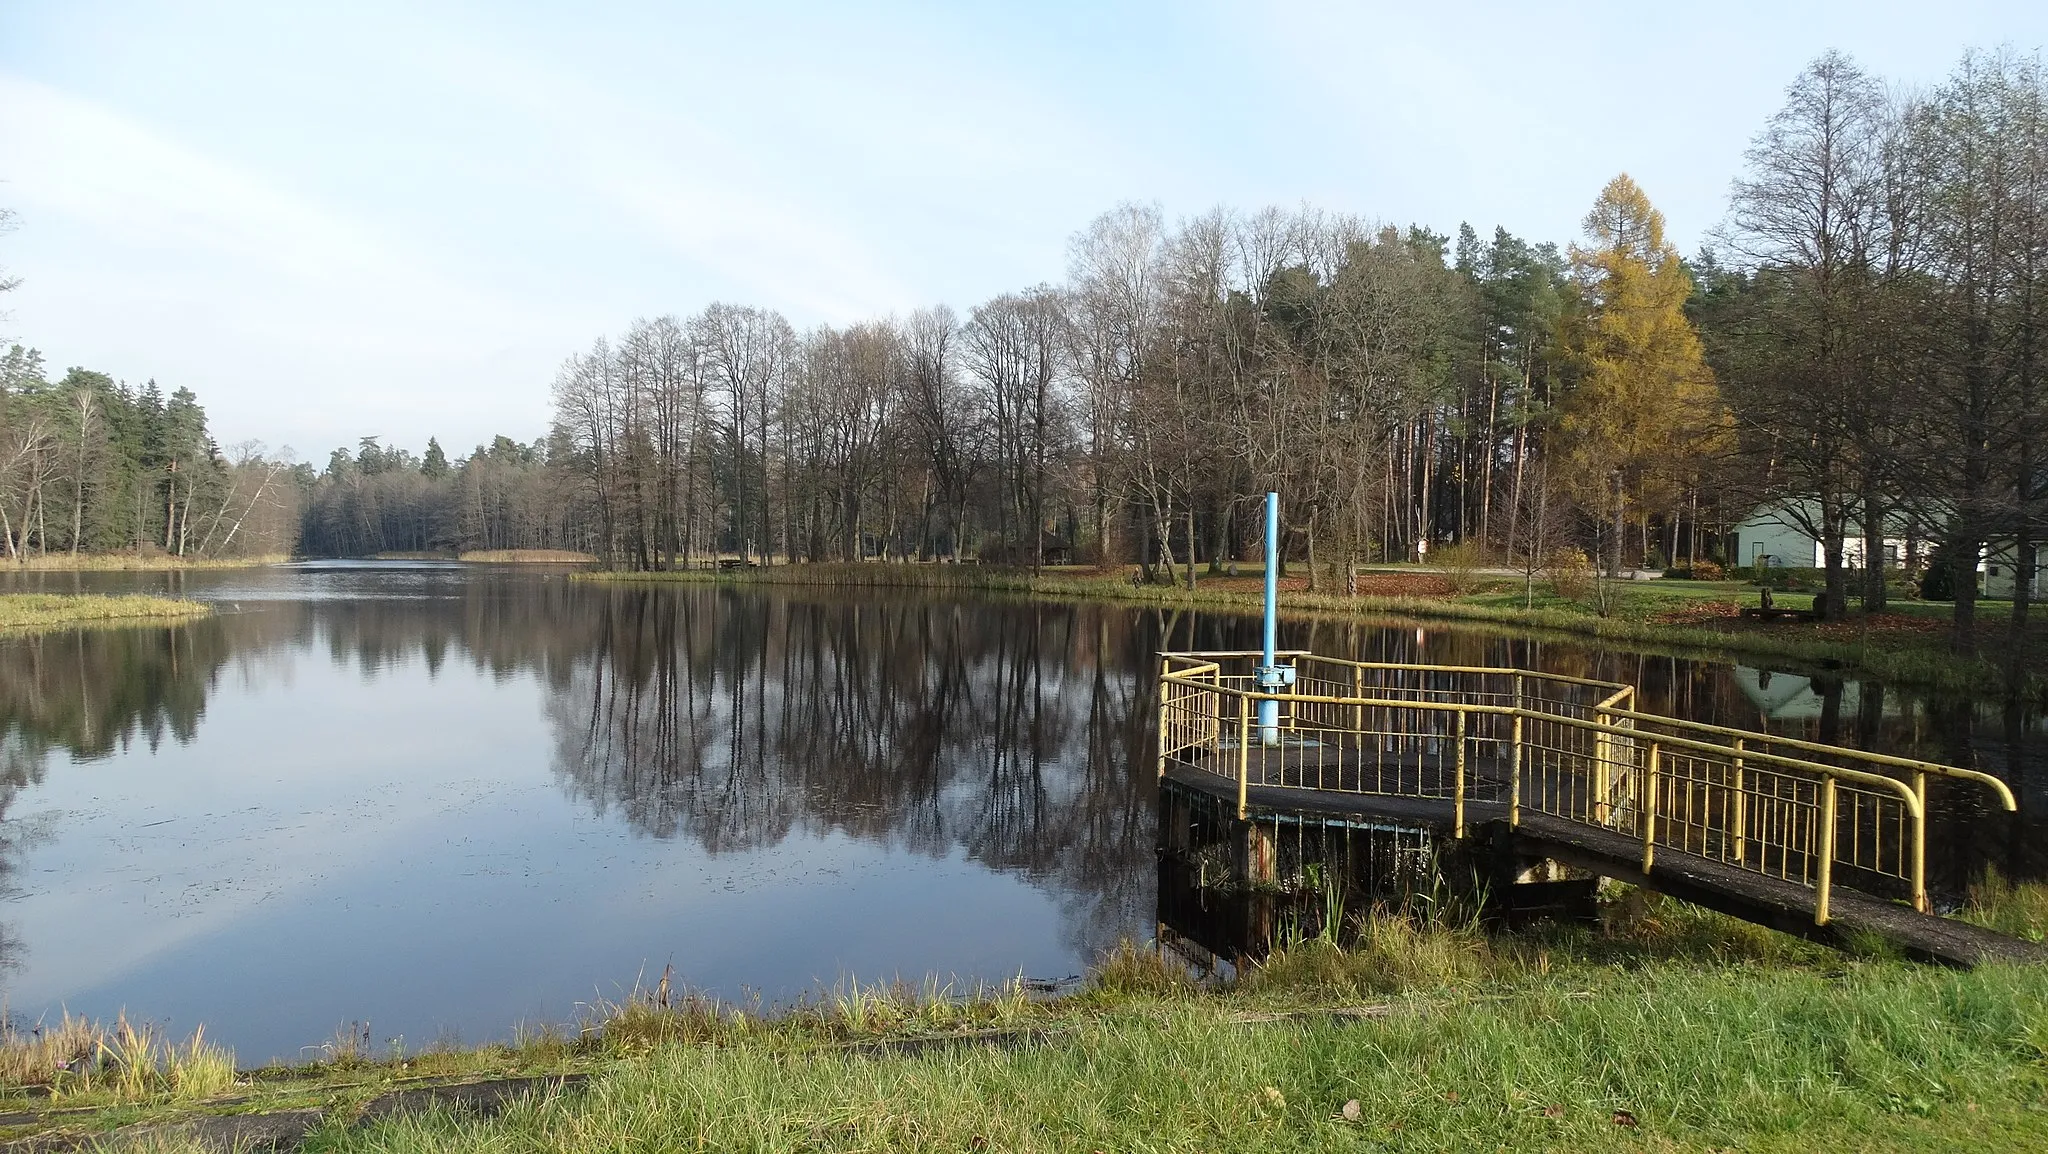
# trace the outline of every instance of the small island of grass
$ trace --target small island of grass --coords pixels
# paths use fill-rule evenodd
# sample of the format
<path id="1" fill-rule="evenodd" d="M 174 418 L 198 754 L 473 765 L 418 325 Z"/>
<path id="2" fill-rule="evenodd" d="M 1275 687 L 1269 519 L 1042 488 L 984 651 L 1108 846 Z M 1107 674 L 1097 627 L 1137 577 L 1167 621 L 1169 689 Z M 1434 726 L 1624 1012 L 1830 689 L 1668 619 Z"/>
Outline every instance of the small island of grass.
<path id="1" fill-rule="evenodd" d="M 30 594 L 0 594 L 0 634 L 88 626 L 134 624 L 181 620 L 208 615 L 211 611 L 205 604 L 195 601 L 146 595 Z"/>

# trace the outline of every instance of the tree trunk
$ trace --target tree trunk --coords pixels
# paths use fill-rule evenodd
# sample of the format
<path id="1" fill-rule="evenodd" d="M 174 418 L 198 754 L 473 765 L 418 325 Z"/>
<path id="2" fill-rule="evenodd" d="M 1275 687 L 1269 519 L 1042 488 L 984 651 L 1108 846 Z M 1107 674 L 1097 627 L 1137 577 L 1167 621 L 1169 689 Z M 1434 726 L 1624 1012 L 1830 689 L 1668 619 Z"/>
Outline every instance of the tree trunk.
<path id="1" fill-rule="evenodd" d="M 1977 596 L 1977 571 L 1981 542 L 1966 528 L 1958 527 L 1949 541 L 1949 553 L 1955 601 L 1952 622 L 1952 648 L 1959 653 L 1975 653 L 1974 619 Z"/>
<path id="2" fill-rule="evenodd" d="M 1886 611 L 1888 600 L 1885 566 L 1887 562 L 1884 527 L 1889 515 L 1882 497 L 1873 487 L 1867 487 L 1863 500 L 1863 532 L 1864 566 L 1862 597 L 1862 610 L 1865 615 Z"/>

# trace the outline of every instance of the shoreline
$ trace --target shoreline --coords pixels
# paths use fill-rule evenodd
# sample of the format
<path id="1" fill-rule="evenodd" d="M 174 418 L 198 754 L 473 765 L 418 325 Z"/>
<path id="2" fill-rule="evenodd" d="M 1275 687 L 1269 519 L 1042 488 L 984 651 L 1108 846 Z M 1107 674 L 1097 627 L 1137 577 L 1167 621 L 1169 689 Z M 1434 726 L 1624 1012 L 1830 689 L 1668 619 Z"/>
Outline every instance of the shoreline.
<path id="1" fill-rule="evenodd" d="M 76 556 L 59 553 L 19 559 L 0 559 L 0 571 L 27 572 L 107 572 L 120 571 L 153 572 L 227 570 L 250 568 L 286 563 L 293 559 L 284 553 L 243 558 L 182 558 L 167 554 L 81 554 Z"/>
<path id="2" fill-rule="evenodd" d="M 594 565 L 599 559 L 589 554 L 564 550 L 530 549 L 511 549 L 507 550 L 475 550 L 459 552 L 452 550 L 404 551 L 386 551 L 373 554 L 361 559 L 373 561 L 416 561 L 457 562 L 467 564 L 517 564 Z"/>
<path id="3" fill-rule="evenodd" d="M 677 1134 L 702 1136 L 709 1148 L 892 1148 L 956 1150 L 1354 1148 L 1363 1139 L 1433 1148 L 1741 1148 L 1811 1148 L 1824 1136 L 1857 1147 L 2048 1133 L 2038 1103 L 2048 1083 L 2029 1030 L 2048 1013 L 2048 969 L 1997 965 L 1962 971 L 1837 952 L 1632 890 L 1605 904 L 1600 922 L 1497 935 L 1383 914 L 1360 918 L 1349 945 L 1300 936 L 1228 980 L 1199 981 L 1155 949 L 1123 944 L 1069 992 L 1045 996 L 1017 981 L 969 990 L 844 982 L 776 1013 L 712 999 L 669 983 L 597 1007 L 584 1023 L 525 1031 L 510 1042 L 375 1056 L 367 1040 L 338 1035 L 316 1063 L 238 1071 L 218 1048 L 162 1046 L 163 1066 L 121 1082 L 121 1067 L 0 1088 L 0 1139 L 158 1141 L 153 1150 L 206 1150 L 275 1133 L 289 1150 L 312 1137 L 327 1151 L 633 1148 Z"/>
<path id="4" fill-rule="evenodd" d="M 1923 617 L 1893 612 L 1874 626 L 1857 617 L 1835 624 L 1778 623 L 1722 629 L 1695 624 L 1599 615 L 1586 609 L 1545 604 L 1532 609 L 1474 599 L 1505 596 L 1496 579 L 1477 583 L 1496 591 L 1443 595 L 1348 595 L 1282 589 L 1278 603 L 1285 616 L 1332 619 L 1380 618 L 1390 624 L 1462 626 L 1489 632 L 1567 641 L 1618 642 L 1667 655 L 1730 661 L 1746 656 L 1800 663 L 1819 671 L 1860 673 L 1890 684 L 1978 696 L 2012 694 L 2048 706 L 2048 663 L 2021 661 L 2017 685 L 2000 666 L 1983 657 L 1963 657 L 1948 650 L 1945 626 L 1929 632 Z M 1051 572 L 1035 577 L 1021 570 L 891 563 L 781 565 L 724 571 L 692 570 L 646 572 L 598 571 L 576 574 L 573 579 L 613 585 L 681 583 L 913 589 L 1022 595 L 1040 599 L 1219 609 L 1257 615 L 1262 609 L 1261 594 L 1236 589 L 1149 585 L 1094 571 Z M 1754 607 L 1758 596 L 1740 583 L 1670 582 L 1625 582 L 1623 594 L 1647 593 L 1666 602 L 1667 611 L 1682 612 L 1689 606 Z M 1857 629 L 1854 640 L 1815 633 Z M 2038 643 L 2048 639 L 2048 631 L 2038 624 L 2032 629 Z M 2003 644 L 2003 623 L 1994 639 L 1985 648 Z M 1248 579 L 1208 577 L 1213 584 Z M 1728 614 L 1706 620 L 1741 621 Z"/>

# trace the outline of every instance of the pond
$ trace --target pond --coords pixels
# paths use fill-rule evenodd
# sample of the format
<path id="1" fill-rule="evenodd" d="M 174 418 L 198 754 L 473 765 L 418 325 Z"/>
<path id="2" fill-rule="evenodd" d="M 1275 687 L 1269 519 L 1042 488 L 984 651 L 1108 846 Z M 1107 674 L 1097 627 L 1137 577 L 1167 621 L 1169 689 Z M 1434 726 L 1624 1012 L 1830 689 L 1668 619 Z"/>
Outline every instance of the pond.
<path id="1" fill-rule="evenodd" d="M 245 1063 L 307 1058 L 350 1023 L 380 1046 L 503 1039 L 520 1023 L 564 1022 L 663 973 L 726 997 L 786 1001 L 849 979 L 974 982 L 1071 977 L 1121 938 L 1152 938 L 1159 915 L 1151 725 L 1158 649 L 1255 647 L 1258 622 L 1238 615 L 859 589 L 599 586 L 558 570 L 421 563 L 310 563 L 251 570 L 177 574 L 8 574 L 3 589 L 171 591 L 213 603 L 216 615 L 189 624 L 0 638 L 0 988 L 15 1019 L 126 1011 L 183 1033 L 202 1022 Z M 2024 810 L 2016 822 L 1955 791 L 1936 800 L 1930 880 L 1952 896 L 1989 862 L 2022 878 L 2048 875 L 2042 719 L 1996 702 L 1935 702 L 1868 684 L 1493 634 L 1329 620 L 1287 623 L 1283 645 L 1366 659 L 1515 665 L 1637 682 L 1649 709 L 1990 768 L 2012 780 Z"/>

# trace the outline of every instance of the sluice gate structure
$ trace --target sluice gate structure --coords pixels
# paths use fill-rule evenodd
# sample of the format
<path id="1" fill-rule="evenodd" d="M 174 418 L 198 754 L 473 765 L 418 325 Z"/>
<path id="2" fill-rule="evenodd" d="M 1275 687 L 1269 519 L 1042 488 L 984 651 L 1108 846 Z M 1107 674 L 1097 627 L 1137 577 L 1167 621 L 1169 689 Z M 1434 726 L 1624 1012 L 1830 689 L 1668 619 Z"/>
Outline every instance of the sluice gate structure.
<path id="1" fill-rule="evenodd" d="M 1195 840 L 1228 841 L 1231 880 L 1253 887 L 1278 882 L 1286 839 L 1333 827 L 1371 831 L 1388 847 L 1455 844 L 1481 865 L 1490 901 L 1503 908 L 1540 908 L 1555 899 L 1559 873 L 1615 878 L 1831 945 L 1872 934 L 1921 959 L 1961 966 L 1994 960 L 2048 961 L 2048 949 L 1933 913 L 1927 889 L 1928 783 L 1986 791 L 2000 809 L 2017 808 L 2005 782 L 1979 771 L 1642 713 L 1631 685 L 1528 670 L 1361 662 L 1298 652 L 1173 652 L 1161 654 L 1157 730 L 1162 852 L 1184 862 Z"/>

